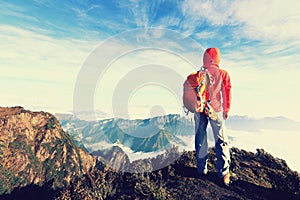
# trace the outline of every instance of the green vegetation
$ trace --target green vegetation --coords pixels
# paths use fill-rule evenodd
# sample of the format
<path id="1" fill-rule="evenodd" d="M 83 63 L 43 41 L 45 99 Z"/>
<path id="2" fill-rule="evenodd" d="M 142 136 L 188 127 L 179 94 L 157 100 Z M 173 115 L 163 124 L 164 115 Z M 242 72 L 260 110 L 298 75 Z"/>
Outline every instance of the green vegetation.
<path id="1" fill-rule="evenodd" d="M 22 185 L 26 184 L 26 181 L 21 178 L 16 176 L 9 171 L 4 168 L 0 162 L 0 194 L 10 193 L 12 188 L 18 187 Z"/>
<path id="2" fill-rule="evenodd" d="M 53 115 L 48 121 L 47 126 L 46 124 L 46 129 L 51 129 L 55 128 L 55 124 L 57 121 L 55 117 Z"/>

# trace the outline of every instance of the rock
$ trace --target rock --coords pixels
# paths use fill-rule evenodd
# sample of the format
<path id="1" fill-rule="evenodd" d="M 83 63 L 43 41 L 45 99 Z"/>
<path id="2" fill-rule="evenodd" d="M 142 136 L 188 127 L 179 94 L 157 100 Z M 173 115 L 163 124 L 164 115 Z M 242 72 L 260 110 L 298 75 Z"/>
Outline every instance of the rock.
<path id="1" fill-rule="evenodd" d="M 85 152 L 81 149 L 76 147 L 70 135 L 64 132 L 56 118 L 52 114 L 45 112 L 31 112 L 19 107 L 6 108 L 0 107 L 0 178 L 1 182 L 0 187 L 0 194 L 9 193 L 16 188 L 20 188 L 32 184 L 41 186 L 48 182 L 52 182 L 51 187 L 58 188 L 68 186 L 73 179 L 87 173 L 93 169 L 96 163 L 95 158 Z"/>
<path id="2" fill-rule="evenodd" d="M 124 151 L 119 147 L 117 146 L 113 146 L 112 148 L 101 150 L 96 151 L 92 153 L 99 161 L 107 165 L 114 171 L 120 172 L 123 171 L 127 171 L 130 163 L 130 161 L 128 157 Z"/>

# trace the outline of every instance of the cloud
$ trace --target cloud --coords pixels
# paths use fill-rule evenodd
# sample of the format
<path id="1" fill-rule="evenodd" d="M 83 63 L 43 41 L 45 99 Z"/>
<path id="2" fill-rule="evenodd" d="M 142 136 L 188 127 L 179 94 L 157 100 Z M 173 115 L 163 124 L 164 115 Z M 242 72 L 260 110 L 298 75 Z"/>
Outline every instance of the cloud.
<path id="1" fill-rule="evenodd" d="M 73 39 L 58 39 L 13 26 L 0 25 L 0 34 L 1 40 L 0 51 L 3 52 L 0 56 L 0 80 L 1 90 L 4 94 L 1 99 L 1 105 L 25 105 L 27 108 L 36 110 L 45 107 L 45 109 L 71 110 L 74 86 L 79 70 L 94 48 L 99 45 L 101 46 L 105 41 L 98 44 L 94 41 L 79 40 Z M 128 32 L 111 39 L 99 53 L 97 59 L 93 61 L 97 64 L 101 63 L 101 58 L 112 58 L 107 64 L 111 65 L 106 72 L 105 77 L 99 77 L 100 81 L 106 81 L 104 85 L 104 93 L 101 93 L 101 100 L 111 98 L 111 86 L 124 76 L 129 71 L 137 67 L 147 64 L 157 64 L 168 66 L 171 71 L 176 71 L 184 77 L 193 69 L 188 59 L 193 56 L 186 54 L 190 48 L 189 45 L 179 45 L 177 42 L 184 44 L 187 40 L 178 33 L 163 29 L 148 30 L 145 34 L 145 30 L 141 29 L 136 32 Z M 130 38 L 134 39 L 143 35 L 148 43 L 132 42 Z M 153 49 L 138 49 L 147 46 L 154 47 Z M 161 102 L 166 106 L 168 102 L 167 99 Z M 178 108 L 177 101 L 172 107 Z M 176 83 L 179 88 L 181 88 L 181 83 Z M 181 52 L 186 53 L 181 56 Z M 155 97 L 156 102 L 159 98 Z M 157 47 L 161 49 L 155 49 Z"/>
<path id="2" fill-rule="evenodd" d="M 22 12 L 26 10 L 24 7 L 13 4 L 3 1 L 0 2 L 1 6 L 0 8 L 2 12 L 0 13 L 3 14 L 8 14 L 15 13 L 11 11 L 16 11 L 16 13 L 18 12 Z"/>
<path id="3" fill-rule="evenodd" d="M 73 66 L 80 61 L 85 54 L 83 53 L 89 49 L 86 45 L 92 46 L 92 42 L 81 41 L 74 39 L 64 40 L 56 39 L 30 31 L 12 26 L 2 25 L 0 26 L 1 44 L 1 59 L 8 63 L 14 64 L 14 66 L 23 66 L 25 62 L 34 66 L 45 66 L 64 67 Z"/>
<path id="4" fill-rule="evenodd" d="M 148 28 L 149 26 L 149 18 L 150 16 L 148 15 L 149 9 L 149 4 L 139 1 L 133 0 L 129 0 L 131 1 L 118 1 L 117 5 L 122 11 L 124 15 L 125 13 L 127 17 L 120 19 L 123 22 L 128 22 L 125 24 L 131 24 L 136 28 Z"/>
<path id="5" fill-rule="evenodd" d="M 195 37 L 199 40 L 208 39 L 212 39 L 216 37 L 217 37 L 217 36 L 216 32 L 210 31 L 200 31 L 202 32 L 195 33 Z"/>
<path id="6" fill-rule="evenodd" d="M 2 94 L 1 101 L 1 105 L 9 105 L 13 102 L 17 105 L 26 105 L 31 108 L 37 106 L 41 107 L 46 105 L 49 107 L 62 105 L 71 107 L 72 103 L 72 93 L 78 70 L 85 59 L 93 47 L 93 43 L 89 41 L 82 41 L 73 39 L 65 40 L 56 39 L 30 31 L 11 26 L 0 25 L 0 53 L 0 82 Z"/>
<path id="7" fill-rule="evenodd" d="M 185 16 L 192 16 L 193 21 L 195 21 L 198 19 L 203 19 L 207 20 L 207 22 L 213 26 L 216 25 L 228 25 L 232 23 L 231 17 L 233 13 L 232 7 L 235 2 L 235 1 L 226 0 L 222 1 L 214 0 L 213 1 L 207 0 L 186 0 L 184 2 L 182 10 Z"/>
<path id="8" fill-rule="evenodd" d="M 251 47 L 248 48 L 244 48 L 239 51 L 233 51 L 223 55 L 221 65 L 230 73 L 232 81 L 233 98 L 232 103 L 232 114 L 234 113 L 238 114 L 245 113 L 254 117 L 273 116 L 283 115 L 295 119 L 299 120 L 298 110 L 300 99 L 300 92 L 298 79 L 300 72 L 294 62 L 290 62 L 296 55 L 280 55 L 266 54 L 260 53 L 265 50 L 268 53 L 268 46 L 258 52 Z"/>
<path id="9" fill-rule="evenodd" d="M 1 82 L 1 89 L 4 93 L 1 104 L 8 104 L 8 102 L 19 102 L 31 106 L 40 106 L 47 105 L 51 107 L 62 105 L 70 110 L 72 109 L 72 99 L 74 87 L 78 71 L 89 54 L 97 44 L 91 41 L 70 39 L 66 40 L 53 38 L 15 27 L 1 25 L 0 30 L 1 43 L 0 51 L 4 52 L 0 56 Z M 284 46 L 279 45 L 272 51 L 268 45 L 263 46 L 259 51 L 251 46 L 246 46 L 236 50 L 228 51 L 222 55 L 222 66 L 231 73 L 233 85 L 233 98 L 232 113 L 246 113 L 253 116 L 278 115 L 277 107 L 289 97 L 288 102 L 279 113 L 298 120 L 297 106 L 299 107 L 300 94 L 298 81 L 299 69 L 290 61 L 295 55 L 278 56 Z M 126 37 L 113 40 L 107 46 L 106 51 L 100 52 L 103 57 L 117 59 L 112 62 L 110 67 L 101 79 L 102 84 L 97 93 L 95 98 L 109 107 L 115 85 L 122 77 L 135 68 L 147 64 L 158 64 L 169 67 L 171 71 L 175 71 L 185 77 L 194 70 L 189 61 L 201 65 L 201 53 L 190 47 L 193 43 L 187 40 L 176 40 L 174 35 L 165 34 L 164 29 L 158 29 L 152 33 L 148 32 L 145 37 L 153 46 L 161 47 L 162 50 L 150 49 L 130 52 L 121 56 L 113 54 L 121 49 L 129 49 L 133 50 L 137 48 L 136 44 Z M 167 110 L 175 110 L 179 107 L 175 101 L 174 105 L 169 104 Z M 164 47 L 173 49 L 178 55 L 163 51 Z M 135 35 L 130 32 L 127 33 L 134 38 L 139 36 L 143 31 Z M 36 96 L 37 102 L 30 100 L 29 96 Z M 168 105 L 162 98 L 161 105 Z M 141 98 L 141 93 L 137 101 L 142 103 Z M 176 83 L 180 89 L 183 83 Z M 157 36 L 165 39 L 157 40 Z M 174 47 L 168 42 L 173 41 Z M 94 61 L 99 62 L 100 57 Z M 194 48 L 201 50 L 199 46 Z M 154 88 L 152 92 L 158 92 Z M 105 111 L 110 112 L 106 107 Z M 10 97 L 15 97 L 14 101 Z"/>
<path id="10" fill-rule="evenodd" d="M 192 23 L 187 25 L 192 26 L 201 19 L 205 20 L 212 26 L 231 26 L 233 32 L 237 32 L 235 36 L 239 36 L 239 38 L 247 37 L 251 39 L 265 40 L 273 42 L 274 41 L 289 41 L 295 39 L 300 39 L 300 5 L 297 0 L 289 0 L 285 1 L 275 0 L 263 0 L 259 2 L 255 0 L 243 1 L 236 1 L 238 0 L 230 1 L 229 0 L 223 1 L 213 1 L 203 0 L 199 1 L 193 0 L 185 0 L 183 6 L 182 11 Z"/>
<path id="11" fill-rule="evenodd" d="M 252 38 L 273 41 L 283 40 L 300 39 L 300 3 L 296 0 L 288 0 L 284 1 L 276 0 L 265 0 L 259 1 L 252 0 L 248 1 L 241 1 L 233 5 L 233 13 L 234 19 L 240 23 L 244 24 L 243 31 L 246 35 Z"/>

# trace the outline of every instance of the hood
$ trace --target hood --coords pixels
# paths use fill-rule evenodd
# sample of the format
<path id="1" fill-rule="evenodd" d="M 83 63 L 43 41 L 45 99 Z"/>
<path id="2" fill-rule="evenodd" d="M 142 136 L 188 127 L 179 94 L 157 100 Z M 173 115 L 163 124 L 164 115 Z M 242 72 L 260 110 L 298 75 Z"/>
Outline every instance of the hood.
<path id="1" fill-rule="evenodd" d="M 220 60 L 220 50 L 217 48 L 209 48 L 204 52 L 203 59 L 203 64 L 205 67 L 209 67 L 212 66 L 210 65 L 219 66 Z"/>

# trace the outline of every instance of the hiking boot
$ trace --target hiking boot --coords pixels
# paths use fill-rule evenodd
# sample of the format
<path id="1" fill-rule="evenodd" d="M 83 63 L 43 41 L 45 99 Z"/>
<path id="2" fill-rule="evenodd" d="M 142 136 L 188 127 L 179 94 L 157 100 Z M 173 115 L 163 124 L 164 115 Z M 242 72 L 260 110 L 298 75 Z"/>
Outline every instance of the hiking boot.
<path id="1" fill-rule="evenodd" d="M 228 187 L 229 186 L 231 181 L 230 180 L 230 173 L 228 173 L 223 176 L 223 181 L 224 185 Z"/>

